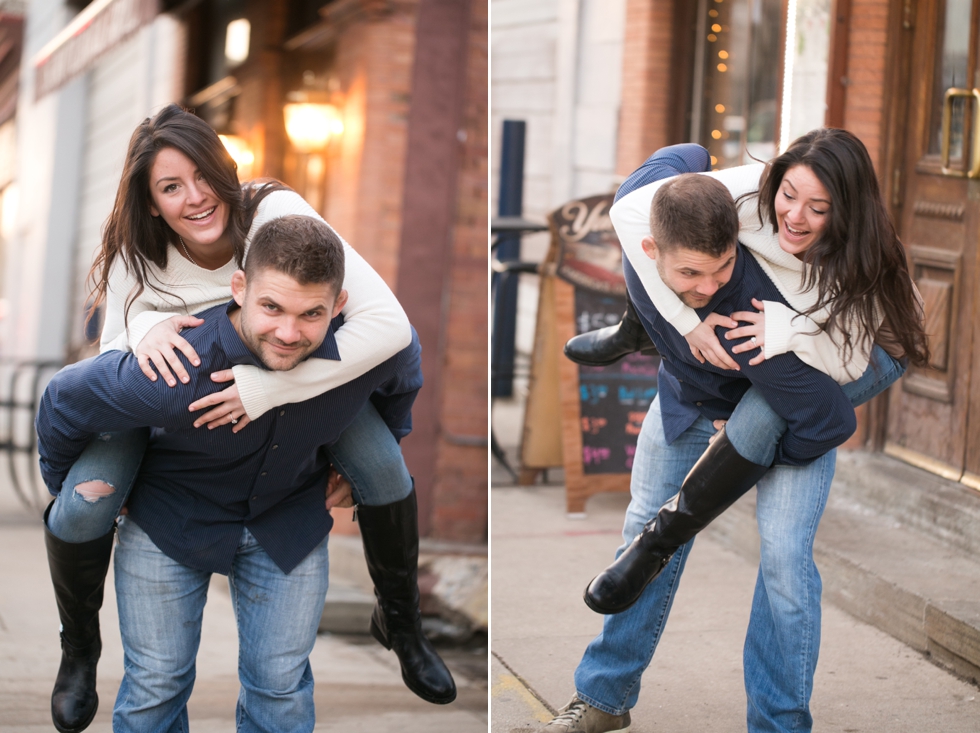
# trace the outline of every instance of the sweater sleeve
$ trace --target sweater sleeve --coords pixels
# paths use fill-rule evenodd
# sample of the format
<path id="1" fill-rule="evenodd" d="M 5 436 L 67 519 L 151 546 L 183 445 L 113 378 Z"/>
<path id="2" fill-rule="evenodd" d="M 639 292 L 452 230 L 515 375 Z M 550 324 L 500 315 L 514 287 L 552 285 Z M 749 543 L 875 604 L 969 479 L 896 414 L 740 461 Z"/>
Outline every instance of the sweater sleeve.
<path id="1" fill-rule="evenodd" d="M 214 280 L 191 283 L 194 287 L 189 301 L 176 296 L 171 304 L 167 305 L 151 285 L 147 285 L 137 298 L 131 303 L 126 315 L 126 301 L 137 283 L 132 274 L 127 272 L 122 262 L 117 259 L 110 273 L 105 306 L 106 315 L 100 342 L 100 353 L 112 350 L 135 351 L 142 340 L 154 326 L 175 316 L 199 310 L 201 305 L 214 305 L 211 300 L 217 297 L 218 303 L 229 296 L 215 292 Z M 168 281 L 164 286 L 179 289 L 186 284 L 186 276 L 175 273 L 176 268 L 166 271 L 170 279 L 180 281 L 176 283 Z M 152 274 L 148 274 L 155 283 L 158 279 Z"/>
<path id="2" fill-rule="evenodd" d="M 126 269 L 122 261 L 118 257 L 110 270 L 105 303 L 105 318 L 100 341 L 100 353 L 112 350 L 135 351 L 136 347 L 149 330 L 156 324 L 173 316 L 173 313 L 164 313 L 156 311 L 149 298 L 149 288 L 145 289 L 129 306 L 127 324 L 126 301 L 136 285 L 136 279 Z"/>
<path id="3" fill-rule="evenodd" d="M 395 355 L 411 343 L 412 333 L 408 317 L 383 278 L 344 240 L 345 264 L 344 288 L 348 291 L 348 300 L 342 311 L 345 323 L 335 334 L 341 361 L 318 359 L 307 361 L 288 371 L 267 371 L 248 365 L 238 365 L 233 368 L 241 399 L 249 418 L 254 420 L 274 406 L 304 401 L 351 381 Z M 302 197 L 291 191 L 276 191 L 262 201 L 249 234 L 249 242 L 261 225 L 272 219 L 294 214 L 322 218 Z"/>
<path id="4" fill-rule="evenodd" d="M 765 323 L 765 338 L 764 349 L 766 359 L 792 351 L 805 363 L 826 374 L 839 384 L 850 383 L 862 375 L 870 362 L 870 351 L 857 345 L 853 350 L 847 363 L 843 361 L 840 347 L 834 340 L 831 334 L 824 330 L 819 323 L 806 315 L 800 314 L 783 304 L 775 301 L 764 301 Z"/>
<path id="5" fill-rule="evenodd" d="M 668 178 L 659 180 L 639 188 L 620 199 L 611 209 L 610 215 L 625 255 L 639 276 L 657 311 L 684 337 L 700 324 L 701 320 L 695 311 L 684 303 L 661 279 L 655 261 L 648 257 L 642 247 L 642 240 L 650 234 L 650 208 L 656 192 L 664 182 L 672 179 Z M 754 164 L 725 170 L 698 174 L 714 177 L 725 185 L 736 199 L 757 189 L 764 165 Z M 739 207 L 740 225 L 757 224 L 758 218 L 752 206 L 746 204 Z"/>

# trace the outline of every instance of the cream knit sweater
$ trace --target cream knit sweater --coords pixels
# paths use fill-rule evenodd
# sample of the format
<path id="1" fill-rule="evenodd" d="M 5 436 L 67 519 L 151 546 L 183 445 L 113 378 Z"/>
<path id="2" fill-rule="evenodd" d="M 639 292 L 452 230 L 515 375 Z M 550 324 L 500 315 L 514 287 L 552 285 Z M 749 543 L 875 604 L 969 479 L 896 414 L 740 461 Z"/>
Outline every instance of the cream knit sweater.
<path id="1" fill-rule="evenodd" d="M 765 301 L 765 358 L 792 351 L 804 362 L 830 376 L 841 385 L 855 380 L 863 374 L 870 361 L 871 341 L 851 332 L 852 353 L 845 364 L 841 347 L 831 334 L 820 327 L 828 315 L 822 309 L 809 317 L 799 314 L 817 303 L 817 289 L 802 290 L 803 262 L 779 248 L 778 238 L 769 225 L 759 220 L 756 197 L 748 197 L 739 208 L 740 231 L 739 240 L 750 252 L 792 307 L 774 301 Z M 684 336 L 702 322 L 696 312 L 685 304 L 662 281 L 655 263 L 642 249 L 642 239 L 650 234 L 650 206 L 662 180 L 642 187 L 628 194 L 613 205 L 610 215 L 626 257 L 637 272 L 646 291 L 661 314 Z M 764 164 L 754 164 L 703 174 L 716 178 L 728 188 L 735 199 L 758 190 Z"/>
<path id="2" fill-rule="evenodd" d="M 345 287 L 350 297 L 342 311 L 345 318 L 344 326 L 336 332 L 336 342 L 342 360 L 311 359 L 288 371 L 267 371 L 251 365 L 236 365 L 233 369 L 240 396 L 249 418 L 254 420 L 272 407 L 306 400 L 351 381 L 411 344 L 411 329 L 407 316 L 396 298 L 384 281 L 345 240 Z M 147 287 L 130 308 L 127 329 L 124 320 L 125 301 L 136 281 L 118 258 L 109 274 L 105 321 L 101 339 L 101 350 L 134 350 L 152 327 L 173 316 L 192 314 L 231 300 L 230 280 L 237 267 L 233 260 L 217 270 L 208 270 L 197 266 L 173 251 L 164 270 L 152 264 L 147 265 L 148 282 L 167 292 Z M 283 216 L 294 214 L 321 218 L 299 194 L 284 190 L 271 193 L 260 203 L 246 239 L 246 253 L 255 234 L 264 223 Z"/>

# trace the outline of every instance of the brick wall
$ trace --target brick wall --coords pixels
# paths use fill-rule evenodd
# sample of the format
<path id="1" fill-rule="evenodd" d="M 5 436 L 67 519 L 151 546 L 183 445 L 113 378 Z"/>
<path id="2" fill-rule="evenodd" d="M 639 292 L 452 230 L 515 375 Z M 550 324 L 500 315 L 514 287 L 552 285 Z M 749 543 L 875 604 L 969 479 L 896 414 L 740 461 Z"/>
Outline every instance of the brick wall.
<path id="1" fill-rule="evenodd" d="M 617 155 L 617 174 L 627 175 L 637 168 L 651 152 L 672 142 L 668 137 L 672 110 L 670 69 L 672 48 L 673 0 L 627 0 L 623 63 L 621 119 Z"/>
<path id="2" fill-rule="evenodd" d="M 415 43 L 415 15 L 410 5 L 399 3 L 397 12 L 378 19 L 356 23 L 340 36 L 333 68 L 344 94 L 344 137 L 331 153 L 325 210 L 327 218 L 377 270 L 391 287 L 396 287 L 409 105 L 411 94 L 411 77 Z"/>
<path id="3" fill-rule="evenodd" d="M 465 134 L 461 149 L 451 279 L 446 328 L 447 347 L 444 364 L 441 415 L 442 434 L 438 451 L 431 531 L 431 536 L 442 539 L 485 543 L 487 526 L 487 428 L 488 422 L 487 339 L 488 279 L 486 265 L 488 253 L 487 237 L 488 177 L 487 79 L 488 67 L 487 25 L 487 3 L 483 0 L 472 0 L 465 109 L 462 128 Z"/>
<path id="4" fill-rule="evenodd" d="M 324 215 L 393 287 L 422 336 L 426 385 L 414 410 L 415 432 L 402 444 L 406 462 L 417 479 L 422 534 L 447 541 L 485 542 L 487 522 L 487 171 L 487 10 L 485 0 L 472 0 L 465 72 L 465 93 L 458 126 L 451 129 L 457 180 L 448 197 L 441 199 L 437 185 L 421 192 L 423 205 L 448 221 L 447 234 L 405 239 L 405 229 L 415 211 L 406 208 L 406 181 L 412 157 L 409 144 L 411 119 L 431 136 L 448 118 L 418 118 L 420 90 L 413 88 L 421 2 L 406 0 L 393 4 L 394 13 L 359 21 L 342 31 L 330 70 L 338 79 L 343 95 L 345 134 L 330 151 Z M 436 328 L 422 329 L 431 313 L 399 281 L 405 247 L 412 247 L 411 254 L 441 261 L 448 255 L 445 279 L 428 269 L 424 289 L 445 288 Z M 357 533 L 344 511 L 336 511 L 335 533 Z M 434 461 L 427 460 L 434 447 Z"/>
<path id="5" fill-rule="evenodd" d="M 867 146 L 873 162 L 878 166 L 882 155 L 882 135 L 888 13 L 888 0 L 852 0 L 848 47 L 847 75 L 849 82 L 846 92 L 844 119 L 844 127 L 859 137 Z"/>

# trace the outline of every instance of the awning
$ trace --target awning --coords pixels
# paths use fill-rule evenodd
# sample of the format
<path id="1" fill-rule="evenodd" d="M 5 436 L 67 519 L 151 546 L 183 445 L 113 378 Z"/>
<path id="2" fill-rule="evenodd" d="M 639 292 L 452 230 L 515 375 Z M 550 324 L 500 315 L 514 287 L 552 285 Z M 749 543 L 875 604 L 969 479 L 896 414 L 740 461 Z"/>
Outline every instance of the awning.
<path id="1" fill-rule="evenodd" d="M 159 8 L 159 0 L 97 0 L 88 6 L 35 56 L 33 62 L 35 69 L 35 101 L 62 86 L 91 67 L 99 57 L 127 38 L 157 15 Z"/>

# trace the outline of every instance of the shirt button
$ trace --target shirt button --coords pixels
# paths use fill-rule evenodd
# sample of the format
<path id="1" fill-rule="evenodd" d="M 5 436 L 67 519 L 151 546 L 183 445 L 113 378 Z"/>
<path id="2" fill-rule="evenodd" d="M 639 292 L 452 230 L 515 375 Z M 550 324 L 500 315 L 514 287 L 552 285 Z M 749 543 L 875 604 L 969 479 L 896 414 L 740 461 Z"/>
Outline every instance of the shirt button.
<path id="1" fill-rule="evenodd" d="M 260 475 L 262 476 L 266 476 L 268 472 L 266 471 L 262 471 Z"/>
<path id="2" fill-rule="evenodd" d="M 254 501 L 258 500 L 258 498 L 257 496 L 253 496 L 251 500 Z"/>
<path id="3" fill-rule="evenodd" d="M 696 405 L 700 407 L 701 405 L 702 407 L 702 402 L 697 402 Z"/>
<path id="4" fill-rule="evenodd" d="M 284 416 L 285 414 L 285 410 L 280 410 L 279 414 L 280 416 Z"/>
<path id="5" fill-rule="evenodd" d="M 279 448 L 278 444 L 274 444 L 272 447 L 272 450 L 275 450 Z"/>

